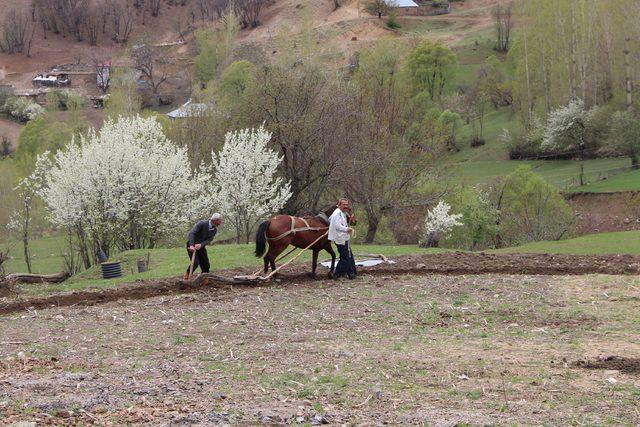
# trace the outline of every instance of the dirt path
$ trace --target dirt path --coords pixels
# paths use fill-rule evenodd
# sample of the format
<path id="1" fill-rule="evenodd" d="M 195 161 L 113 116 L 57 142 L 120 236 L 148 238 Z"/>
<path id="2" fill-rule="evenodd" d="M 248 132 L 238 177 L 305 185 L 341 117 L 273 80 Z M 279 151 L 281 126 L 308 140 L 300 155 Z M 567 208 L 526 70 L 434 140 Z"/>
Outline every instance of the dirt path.
<path id="1" fill-rule="evenodd" d="M 509 274 L 552 275 L 619 274 L 640 274 L 640 256 L 622 255 L 590 256 L 535 254 L 497 254 L 452 252 L 439 254 L 406 256 L 397 258 L 397 263 L 361 269 L 361 274 L 368 276 L 387 276 L 449 274 L 461 275 L 494 273 Z M 176 278 L 156 281 L 141 281 L 129 284 L 124 284 L 112 289 L 79 291 L 42 297 L 8 297 L 0 300 L 0 315 L 28 309 L 38 310 L 54 306 L 93 305 L 123 299 L 137 300 L 163 295 L 201 291 L 219 293 L 231 292 L 240 286 L 233 286 L 223 283 L 211 282 L 205 286 L 184 286 Z M 317 281 L 307 275 L 308 266 L 300 264 L 291 267 L 281 277 L 279 286 L 301 285 L 309 287 L 316 286 Z M 220 270 L 215 273 L 225 276 L 244 275 L 252 273 L 251 269 Z"/>

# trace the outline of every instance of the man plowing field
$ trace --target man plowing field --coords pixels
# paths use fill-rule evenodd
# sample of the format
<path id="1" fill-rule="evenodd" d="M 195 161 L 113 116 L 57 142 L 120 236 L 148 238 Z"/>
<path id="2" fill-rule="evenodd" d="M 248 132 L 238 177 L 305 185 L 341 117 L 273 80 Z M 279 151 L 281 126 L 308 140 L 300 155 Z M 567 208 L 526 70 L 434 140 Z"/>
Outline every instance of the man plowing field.
<path id="1" fill-rule="evenodd" d="M 208 273 L 210 269 L 210 264 L 206 248 L 206 246 L 210 244 L 217 233 L 217 228 L 223 223 L 223 216 L 219 213 L 214 213 L 209 221 L 206 220 L 198 221 L 189 233 L 188 237 L 187 248 L 189 258 L 191 262 L 184 276 L 184 280 L 189 280 L 194 270 L 200 267 L 202 273 Z"/>

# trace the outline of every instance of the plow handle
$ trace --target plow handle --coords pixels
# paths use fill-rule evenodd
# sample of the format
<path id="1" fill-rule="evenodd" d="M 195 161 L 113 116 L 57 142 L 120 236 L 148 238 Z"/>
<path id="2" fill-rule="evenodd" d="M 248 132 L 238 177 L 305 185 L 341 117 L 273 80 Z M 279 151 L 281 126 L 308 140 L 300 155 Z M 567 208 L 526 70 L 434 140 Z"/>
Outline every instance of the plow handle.
<path id="1" fill-rule="evenodd" d="M 192 280 L 191 279 L 193 272 L 195 260 L 197 250 L 194 249 L 193 254 L 192 252 L 190 267 L 189 271 L 188 280 Z"/>

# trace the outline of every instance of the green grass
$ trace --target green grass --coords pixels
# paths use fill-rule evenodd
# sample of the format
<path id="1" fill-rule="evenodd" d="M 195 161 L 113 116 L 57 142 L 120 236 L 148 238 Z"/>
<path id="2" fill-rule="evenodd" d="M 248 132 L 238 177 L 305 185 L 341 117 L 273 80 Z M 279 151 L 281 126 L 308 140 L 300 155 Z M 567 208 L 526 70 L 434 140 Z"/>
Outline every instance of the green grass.
<path id="1" fill-rule="evenodd" d="M 587 186 L 575 188 L 575 184 L 578 180 L 580 169 L 580 163 L 584 164 L 584 171 L 586 182 L 593 182 L 597 180 L 599 175 L 608 170 L 630 166 L 630 160 L 625 158 L 607 158 L 582 161 L 570 160 L 536 161 L 502 160 L 487 160 L 459 162 L 453 166 L 454 177 L 472 185 L 488 182 L 497 177 L 511 173 L 518 167 L 522 165 L 529 165 L 537 173 L 561 190 L 587 191 Z M 619 186 L 619 182 L 609 184 L 609 191 L 621 191 L 625 189 L 640 189 L 640 185 L 634 188 L 632 182 L 628 182 L 627 188 Z"/>
<path id="2" fill-rule="evenodd" d="M 627 231 L 625 232 L 617 232 L 593 234 L 582 236 L 576 238 L 558 241 L 545 241 L 535 242 L 516 247 L 509 248 L 505 248 L 493 251 L 499 253 L 546 253 L 595 255 L 612 254 L 625 254 L 640 255 L 640 231 Z"/>
<path id="3" fill-rule="evenodd" d="M 629 191 L 640 190 L 640 171 L 636 170 L 634 171 L 630 171 L 624 172 L 607 179 L 593 182 L 584 186 L 575 187 L 570 190 L 573 192 L 598 192 L 602 193 L 607 192 Z"/>
<path id="4" fill-rule="evenodd" d="M 64 236 L 54 235 L 32 240 L 29 244 L 32 261 L 32 268 L 34 273 L 44 274 L 48 274 L 60 272 L 63 268 L 64 262 L 64 258 L 63 254 L 66 246 Z M 27 269 L 23 254 L 23 246 L 21 242 L 14 242 L 8 243 L 0 242 L 0 248 L 10 247 L 11 249 L 9 253 L 10 259 L 5 266 L 7 273 L 18 272 L 27 272 Z"/>
<path id="5" fill-rule="evenodd" d="M 450 156 L 451 160 L 459 162 L 463 161 L 508 160 L 508 155 L 507 148 L 497 139 L 506 127 L 510 132 L 515 133 L 520 126 L 516 119 L 508 108 L 503 108 L 496 110 L 489 106 L 487 106 L 483 129 L 483 137 L 486 141 L 485 145 L 477 147 L 471 147 L 470 143 L 473 133 L 473 124 L 463 125 L 458 132 L 458 138 L 460 142 L 461 151 Z"/>

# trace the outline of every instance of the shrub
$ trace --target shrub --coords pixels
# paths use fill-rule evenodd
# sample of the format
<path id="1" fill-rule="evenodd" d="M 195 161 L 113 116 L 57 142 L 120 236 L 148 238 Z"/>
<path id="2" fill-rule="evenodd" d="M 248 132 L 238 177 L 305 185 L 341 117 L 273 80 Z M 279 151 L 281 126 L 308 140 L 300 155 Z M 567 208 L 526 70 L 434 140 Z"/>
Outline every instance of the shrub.
<path id="1" fill-rule="evenodd" d="M 571 234 L 574 222 L 573 212 L 568 204 L 555 187 L 548 183 L 540 176 L 536 174 L 527 166 L 522 166 L 505 178 L 494 183 L 490 192 L 490 199 L 494 207 L 500 211 L 499 219 L 500 231 L 496 238 L 496 246 L 510 246 L 540 240 L 558 240 Z"/>
<path id="2" fill-rule="evenodd" d="M 454 210 L 461 212 L 463 225 L 455 228 L 445 242 L 448 247 L 453 247 L 462 249 L 475 250 L 483 249 L 492 246 L 499 229 L 498 220 L 499 216 L 499 212 L 492 204 L 488 194 L 484 191 L 477 188 L 465 188 L 464 187 L 453 190 L 448 197 Z"/>
<path id="3" fill-rule="evenodd" d="M 640 145 L 640 120 L 631 113 L 626 111 L 619 111 L 614 114 L 612 118 L 611 131 L 609 139 L 612 148 L 622 154 L 629 157 L 632 162 L 632 169 L 639 169 Z"/>
<path id="4" fill-rule="evenodd" d="M 401 26 L 397 20 L 397 16 L 396 12 L 392 9 L 391 9 L 388 14 L 387 27 L 388 27 L 392 29 L 397 29 L 401 28 Z"/>
<path id="5" fill-rule="evenodd" d="M 4 136 L 0 136 L 0 159 L 3 159 L 7 157 L 11 154 L 11 141 L 8 137 Z"/>
<path id="6" fill-rule="evenodd" d="M 475 137 L 472 137 L 470 144 L 471 147 L 477 147 L 482 146 L 486 144 L 486 141 L 482 138 L 478 136 L 473 136 Z"/>
<path id="7" fill-rule="evenodd" d="M 24 97 L 11 97 L 5 102 L 3 110 L 19 121 L 24 122 L 34 119 L 42 115 L 45 111 L 43 107 L 36 103 Z"/>
<path id="8" fill-rule="evenodd" d="M 86 104 L 82 96 L 76 92 L 64 89 L 53 89 L 46 94 L 46 101 L 47 105 L 50 110 L 76 110 L 81 108 Z"/>

